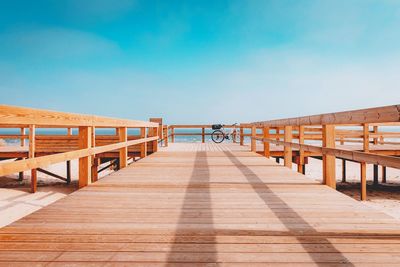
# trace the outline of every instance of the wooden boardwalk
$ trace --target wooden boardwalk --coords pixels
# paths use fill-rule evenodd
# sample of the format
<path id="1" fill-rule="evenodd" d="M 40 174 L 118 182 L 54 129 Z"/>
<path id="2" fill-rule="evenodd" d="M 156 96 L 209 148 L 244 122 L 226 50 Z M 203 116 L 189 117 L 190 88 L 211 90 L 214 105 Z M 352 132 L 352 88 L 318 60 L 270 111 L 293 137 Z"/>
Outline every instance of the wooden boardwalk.
<path id="1" fill-rule="evenodd" d="M 280 165 L 255 153 L 246 151 L 237 144 L 215 145 L 207 144 L 173 144 L 123 169 L 73 193 L 69 196 L 22 219 L 0 230 L 0 265 L 7 266 L 18 263 L 28 266 L 79 265 L 174 266 L 263 266 L 277 264 L 281 266 L 335 266 L 339 264 L 350 266 L 400 266 L 400 222 L 313 180 Z"/>

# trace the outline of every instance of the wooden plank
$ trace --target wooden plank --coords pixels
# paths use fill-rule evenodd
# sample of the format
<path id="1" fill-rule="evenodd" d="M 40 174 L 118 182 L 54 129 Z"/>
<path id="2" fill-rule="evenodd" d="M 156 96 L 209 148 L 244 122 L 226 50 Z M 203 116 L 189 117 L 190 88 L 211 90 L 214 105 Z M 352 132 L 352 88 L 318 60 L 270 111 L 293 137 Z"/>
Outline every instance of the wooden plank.
<path id="1" fill-rule="evenodd" d="M 291 168 L 292 166 L 292 148 L 288 146 L 285 146 L 284 149 L 284 164 L 286 167 Z M 290 126 L 285 126 L 284 129 L 284 141 L 289 143 L 292 142 L 292 127 Z"/>
<path id="2" fill-rule="evenodd" d="M 373 108 L 339 112 L 293 118 L 266 121 L 254 122 L 249 124 L 260 127 L 265 126 L 275 127 L 284 126 L 316 125 L 323 125 L 327 124 L 336 125 L 363 124 L 361 123 L 379 123 L 396 122 L 400 122 L 400 105 L 391 105 L 393 106 L 388 106 Z"/>
<path id="3" fill-rule="evenodd" d="M 396 266 L 400 258 L 400 226 L 399 221 L 335 191 L 256 153 L 247 151 L 238 144 L 192 144 L 173 144 L 64 198 L 0 230 L 0 265 L 73 265 L 184 266 L 329 266 L 345 265 L 354 266 Z"/>
<path id="4" fill-rule="evenodd" d="M 61 127 L 72 126 L 85 126 L 108 127 L 155 127 L 159 124 L 149 122 L 132 120 L 128 120 L 96 116 L 92 115 L 86 115 L 53 111 L 20 107 L 3 105 L 0 105 L 0 126 L 9 124 L 12 125 L 29 125 L 34 124 L 37 126 L 46 126 L 44 127 L 53 126 Z"/>

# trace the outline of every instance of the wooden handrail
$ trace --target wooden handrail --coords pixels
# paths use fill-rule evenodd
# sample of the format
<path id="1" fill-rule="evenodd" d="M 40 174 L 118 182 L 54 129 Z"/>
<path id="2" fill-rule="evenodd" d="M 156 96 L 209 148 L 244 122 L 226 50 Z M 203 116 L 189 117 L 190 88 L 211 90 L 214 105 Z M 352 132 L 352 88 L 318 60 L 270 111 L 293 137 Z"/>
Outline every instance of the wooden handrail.
<path id="1" fill-rule="evenodd" d="M 261 127 L 267 126 L 272 127 L 295 126 L 318 125 L 324 125 L 328 124 L 339 125 L 349 125 L 367 123 L 387 123 L 400 122 L 400 105 L 391 105 L 393 106 L 378 107 L 376 108 L 362 109 L 342 112 L 330 113 L 292 118 L 265 121 L 253 122 L 249 124 Z"/>
<path id="2" fill-rule="evenodd" d="M 118 127 L 138 128 L 139 127 L 158 127 L 158 123 L 134 120 L 120 119 L 90 115 L 86 115 L 53 111 L 29 108 L 4 105 L 0 105 L 0 127 L 5 127 L 9 126 L 16 127 L 27 127 L 32 124 L 43 127 L 74 127 L 85 126 L 109 128 Z"/>

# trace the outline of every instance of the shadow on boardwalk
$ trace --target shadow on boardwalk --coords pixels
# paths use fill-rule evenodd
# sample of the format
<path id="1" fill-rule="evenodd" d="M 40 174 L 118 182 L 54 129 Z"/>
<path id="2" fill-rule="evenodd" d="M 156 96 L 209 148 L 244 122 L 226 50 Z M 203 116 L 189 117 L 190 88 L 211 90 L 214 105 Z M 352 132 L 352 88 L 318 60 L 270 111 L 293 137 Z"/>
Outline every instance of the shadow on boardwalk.
<path id="1" fill-rule="evenodd" d="M 270 201 L 274 203 L 278 203 L 283 206 L 295 215 L 290 220 L 281 213 L 276 212 L 275 214 L 277 218 L 281 221 L 290 232 L 294 236 L 298 239 L 300 243 L 310 256 L 313 261 L 318 265 L 321 260 L 320 256 L 309 249 L 308 245 L 302 243 L 301 232 L 306 231 L 309 235 L 318 234 L 318 231 L 316 230 L 308 223 L 286 203 L 267 186 L 249 167 L 245 165 L 229 151 L 223 151 L 231 161 L 243 174 L 246 178 L 253 189 L 270 209 L 274 212 L 274 207 L 270 206 Z M 347 267 L 348 266 L 353 266 L 347 258 L 339 251 L 335 248 L 333 244 L 329 242 L 330 241 L 323 237 L 314 237 L 322 242 L 327 246 L 330 253 L 337 253 L 337 255 L 340 255 L 341 263 L 345 263 Z M 293 226 L 293 219 L 296 219 L 296 224 L 301 224 L 305 226 L 305 228 L 299 229 Z M 273 200 L 268 200 L 265 193 L 268 193 Z"/>
<path id="2" fill-rule="evenodd" d="M 207 159 L 207 153 L 204 151 L 197 151 L 195 159 L 193 169 L 189 182 L 186 188 L 180 215 L 178 221 L 172 246 L 170 252 L 167 257 L 167 262 L 166 266 L 173 266 L 183 257 L 189 257 L 188 253 L 184 256 L 185 252 L 181 249 L 182 245 L 180 237 L 186 234 L 185 228 L 186 212 L 192 210 L 192 198 L 194 194 L 200 188 L 196 188 L 199 184 L 198 179 L 205 180 L 201 184 L 202 199 L 202 203 L 208 203 L 207 207 L 202 208 L 210 213 L 210 215 L 202 217 L 207 221 L 202 221 L 202 225 L 207 225 L 209 229 L 203 229 L 210 233 L 214 232 L 213 221 L 212 204 L 210 189 L 210 174 Z M 212 263 L 217 262 L 217 249 L 215 244 L 217 236 L 213 235 L 207 237 L 208 241 L 205 251 L 200 250 L 195 253 L 190 253 L 191 258 L 201 252 L 200 258 L 192 258 L 190 260 L 206 263 Z"/>

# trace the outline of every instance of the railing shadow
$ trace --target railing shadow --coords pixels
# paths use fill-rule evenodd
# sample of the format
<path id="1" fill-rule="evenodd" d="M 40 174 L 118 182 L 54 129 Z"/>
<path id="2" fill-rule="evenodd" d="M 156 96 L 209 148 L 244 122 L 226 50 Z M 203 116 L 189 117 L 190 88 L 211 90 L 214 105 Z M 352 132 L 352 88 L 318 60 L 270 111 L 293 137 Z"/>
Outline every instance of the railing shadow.
<path id="1" fill-rule="evenodd" d="M 180 215 L 177 224 L 173 242 L 167 257 L 167 264 L 164 266 L 175 266 L 175 263 L 179 263 L 183 253 L 186 253 L 182 249 L 181 237 L 188 234 L 185 228 L 186 222 L 185 211 L 192 210 L 192 195 L 200 189 L 203 196 L 202 203 L 208 203 L 209 206 L 202 208 L 209 211 L 210 215 L 202 217 L 205 221 L 201 223 L 207 225 L 207 229 L 203 228 L 204 232 L 210 233 L 208 239 L 206 250 L 201 250 L 196 251 L 197 256 L 194 260 L 198 262 L 209 263 L 213 263 L 217 261 L 217 254 L 215 242 L 216 242 L 216 238 L 213 223 L 213 217 L 212 202 L 210 190 L 210 174 L 207 159 L 207 153 L 204 151 L 197 151 L 195 159 L 193 169 L 189 182 L 186 188 Z M 204 179 L 204 182 L 199 182 L 197 181 L 200 177 Z M 197 190 L 191 190 L 195 188 Z"/>
<path id="2" fill-rule="evenodd" d="M 273 199 L 274 204 L 278 203 L 288 209 L 293 216 L 290 220 L 281 213 L 276 212 L 275 215 L 285 226 L 289 230 L 288 234 L 297 238 L 305 251 L 306 251 L 314 262 L 319 266 L 320 256 L 316 253 L 313 252 L 308 245 L 301 242 L 303 233 L 305 232 L 309 235 L 316 234 L 315 238 L 320 239 L 321 242 L 328 246 L 329 253 L 337 253 L 341 258 L 341 263 L 346 263 L 346 266 L 354 266 L 341 252 L 337 250 L 331 242 L 327 238 L 318 236 L 318 231 L 314 229 L 311 225 L 294 210 L 265 184 L 260 177 L 247 166 L 242 163 L 232 152 L 228 151 L 223 151 L 231 161 L 244 175 L 253 189 L 269 208 L 274 212 L 274 207 L 270 207 L 270 199 Z M 299 229 L 293 226 L 293 219 L 296 219 L 296 223 L 304 225 L 306 227 Z M 269 199 L 267 199 L 265 193 L 269 194 Z"/>

